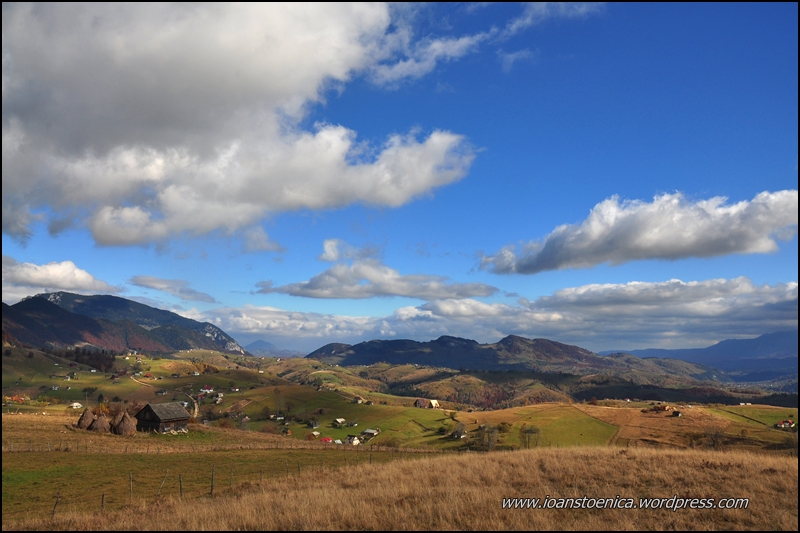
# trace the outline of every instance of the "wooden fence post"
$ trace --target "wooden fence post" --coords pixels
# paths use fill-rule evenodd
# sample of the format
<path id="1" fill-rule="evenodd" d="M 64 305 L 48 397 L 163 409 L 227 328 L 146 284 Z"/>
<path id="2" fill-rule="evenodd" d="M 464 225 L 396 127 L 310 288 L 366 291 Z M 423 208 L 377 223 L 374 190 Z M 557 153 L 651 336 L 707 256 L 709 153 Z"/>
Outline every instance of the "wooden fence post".
<path id="1" fill-rule="evenodd" d="M 214 493 L 214 487 L 215 467 L 216 466 L 212 465 L 212 469 L 211 486 L 211 494 L 213 497 Z"/>
<path id="2" fill-rule="evenodd" d="M 132 472 L 128 475 L 130 475 L 130 499 L 129 501 L 132 505 L 133 486 L 132 476 Z"/>
<path id="3" fill-rule="evenodd" d="M 53 520 L 56 512 L 56 508 L 59 502 L 60 496 L 60 489 L 57 493 L 56 500 L 53 509 L 51 517 L 51 520 Z"/>
<path id="4" fill-rule="evenodd" d="M 105 496 L 104 492 L 103 494 L 102 492 L 101 501 L 101 513 L 104 512 Z"/>
<path id="5" fill-rule="evenodd" d="M 183 497 L 183 489 L 182 478 L 182 474 L 179 474 L 179 479 L 180 495 L 180 499 L 184 498 Z"/>
<path id="6" fill-rule="evenodd" d="M 158 491 L 157 496 L 157 497 L 159 496 L 165 482 L 167 478 L 169 470 L 167 468 L 164 479 L 163 479 Z"/>

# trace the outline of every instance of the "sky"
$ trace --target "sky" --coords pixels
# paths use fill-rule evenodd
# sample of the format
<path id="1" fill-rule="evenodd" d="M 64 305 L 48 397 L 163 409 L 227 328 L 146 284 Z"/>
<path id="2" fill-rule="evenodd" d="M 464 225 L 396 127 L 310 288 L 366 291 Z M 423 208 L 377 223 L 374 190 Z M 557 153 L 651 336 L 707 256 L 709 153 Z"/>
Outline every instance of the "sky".
<path id="1" fill-rule="evenodd" d="M 330 342 L 355 343 L 376 338 L 430 340 L 449 334 L 489 344 L 509 335 L 550 339 L 594 350 L 703 347 L 724 340 L 798 328 L 798 4 L 656 4 L 531 3 L 527 4 L 2 4 L 2 302 L 12 305 L 28 295 L 53 291 L 117 295 L 217 325 L 244 345 L 262 339 L 284 349 L 309 352 Z"/>

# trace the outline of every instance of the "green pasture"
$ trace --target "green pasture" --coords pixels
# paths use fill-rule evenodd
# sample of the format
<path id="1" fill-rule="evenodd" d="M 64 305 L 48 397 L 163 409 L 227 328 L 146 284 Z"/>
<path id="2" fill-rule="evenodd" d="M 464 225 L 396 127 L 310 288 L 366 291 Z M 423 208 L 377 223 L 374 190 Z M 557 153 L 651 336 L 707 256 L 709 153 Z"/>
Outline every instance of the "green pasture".
<path id="1" fill-rule="evenodd" d="M 794 408 L 790 408 L 756 405 L 749 406 L 729 406 L 713 409 L 713 411 L 724 416 L 733 414 L 736 420 L 740 421 L 745 420 L 750 421 L 755 420 L 769 426 L 773 426 L 778 422 L 785 419 L 790 419 L 797 422 L 798 409 Z"/>

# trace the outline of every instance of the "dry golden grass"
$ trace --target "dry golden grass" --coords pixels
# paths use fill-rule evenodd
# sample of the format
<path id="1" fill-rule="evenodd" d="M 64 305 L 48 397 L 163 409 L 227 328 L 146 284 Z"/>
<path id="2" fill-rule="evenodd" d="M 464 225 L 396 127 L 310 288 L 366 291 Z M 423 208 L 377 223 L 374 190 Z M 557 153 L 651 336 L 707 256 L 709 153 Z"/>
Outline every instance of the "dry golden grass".
<path id="1" fill-rule="evenodd" d="M 11 522 L 3 519 L 3 529 L 50 530 L 292 530 L 300 529 L 333 530 L 403 529 L 407 530 L 500 529 L 548 530 L 565 529 L 609 530 L 756 530 L 761 529 L 798 530 L 798 464 L 796 459 L 739 452 L 597 448 L 564 448 L 427 458 L 380 465 L 363 465 L 345 470 L 315 472 L 241 487 L 234 495 L 183 502 L 174 500 L 138 506 L 111 513 L 66 513 Z M 641 497 L 750 498 L 749 508 L 736 510 L 558 510 L 502 509 L 502 498 L 542 498 L 546 497 Z"/>

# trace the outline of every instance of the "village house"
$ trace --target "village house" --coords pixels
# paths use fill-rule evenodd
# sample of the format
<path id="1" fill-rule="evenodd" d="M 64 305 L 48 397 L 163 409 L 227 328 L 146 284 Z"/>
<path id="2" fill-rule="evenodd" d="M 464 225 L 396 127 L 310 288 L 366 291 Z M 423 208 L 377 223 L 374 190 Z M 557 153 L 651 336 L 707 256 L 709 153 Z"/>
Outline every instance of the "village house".
<path id="1" fill-rule="evenodd" d="M 364 402 L 364 399 L 360 396 L 355 396 L 352 401 L 352 402 L 356 404 L 360 404 Z"/>
<path id="2" fill-rule="evenodd" d="M 180 402 L 169 402 L 171 403 L 153 404 L 147 404 L 134 416 L 137 420 L 137 431 L 148 432 L 168 433 L 173 431 L 188 432 L 188 424 L 190 416 Z"/>
<path id="3" fill-rule="evenodd" d="M 360 437 L 356 435 L 348 435 L 346 438 L 345 443 L 349 445 L 358 445 L 362 442 L 361 441 Z"/>
<path id="4" fill-rule="evenodd" d="M 414 406 L 414 407 L 421 408 L 427 408 L 429 404 L 427 399 L 424 399 L 420 398 L 415 401 Z"/>
<path id="5" fill-rule="evenodd" d="M 457 439 L 461 439 L 466 438 L 467 434 L 466 430 L 462 429 L 458 429 L 452 432 L 452 438 Z"/>
<path id="6" fill-rule="evenodd" d="M 380 433 L 380 429 L 364 429 L 366 430 L 362 431 L 362 435 L 364 435 L 364 440 L 368 440 L 373 438 L 379 434 Z"/>
<path id="7" fill-rule="evenodd" d="M 787 428 L 791 428 L 795 427 L 795 423 L 791 420 L 783 420 L 775 424 L 776 428 L 786 429 Z"/>
<path id="8" fill-rule="evenodd" d="M 333 421 L 333 425 L 336 427 L 340 427 L 339 428 L 344 427 L 346 420 L 343 418 L 337 418 Z"/>
<path id="9" fill-rule="evenodd" d="M 439 402 L 436 400 L 430 400 L 429 407 L 430 408 L 435 409 L 439 409 L 440 407 Z"/>
<path id="10" fill-rule="evenodd" d="M 204 394 L 213 393 L 214 391 L 213 387 L 208 385 L 204 385 L 200 390 L 199 392 Z"/>

